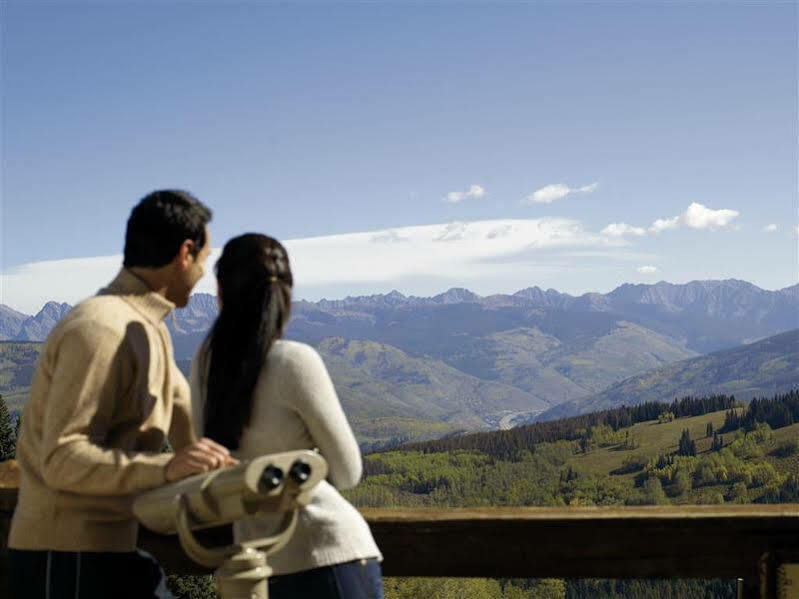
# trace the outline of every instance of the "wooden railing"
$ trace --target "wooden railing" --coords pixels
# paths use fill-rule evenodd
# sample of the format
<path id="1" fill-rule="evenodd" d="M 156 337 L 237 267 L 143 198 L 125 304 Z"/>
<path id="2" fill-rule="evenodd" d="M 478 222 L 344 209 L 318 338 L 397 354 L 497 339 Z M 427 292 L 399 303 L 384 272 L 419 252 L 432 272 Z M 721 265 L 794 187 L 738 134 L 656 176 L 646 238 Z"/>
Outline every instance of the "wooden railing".
<path id="1" fill-rule="evenodd" d="M 361 509 L 384 556 L 383 571 L 387 576 L 562 578 L 742 578 L 738 594 L 745 598 L 775 597 L 773 566 L 781 562 L 799 562 L 799 504 L 773 505 L 689 506 L 594 508 L 495 508 L 473 509 Z M 158 535 L 144 529 L 140 535 L 140 546 L 154 554 L 169 572 L 200 574 L 209 571 L 188 560 L 174 536 Z M 16 488 L 0 490 L 0 586 L 4 582 L 6 541 L 9 522 L 16 500 Z M 225 542 L 230 530 L 220 528 L 206 535 L 209 542 Z"/>

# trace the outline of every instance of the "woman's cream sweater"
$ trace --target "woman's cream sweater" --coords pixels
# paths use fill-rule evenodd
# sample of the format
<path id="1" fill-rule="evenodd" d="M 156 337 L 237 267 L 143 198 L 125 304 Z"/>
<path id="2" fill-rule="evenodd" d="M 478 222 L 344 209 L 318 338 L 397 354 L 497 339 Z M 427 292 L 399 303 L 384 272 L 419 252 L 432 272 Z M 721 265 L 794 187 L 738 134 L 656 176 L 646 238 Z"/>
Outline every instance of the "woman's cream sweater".
<path id="1" fill-rule="evenodd" d="M 329 464 L 328 481 L 322 481 L 315 490 L 311 501 L 300 513 L 297 528 L 290 542 L 269 560 L 275 574 L 286 574 L 366 558 L 382 558 L 363 516 L 335 490 L 355 486 L 361 477 L 362 465 L 360 451 L 322 359 L 312 347 L 298 342 L 277 340 L 271 348 L 254 389 L 253 409 L 249 426 L 243 432 L 239 450 L 233 453 L 240 459 L 292 450 L 318 448 Z M 194 359 L 191 380 L 194 421 L 197 431 L 203 431 L 204 394 L 199 375 L 200 365 L 205 363 L 203 345 Z M 234 525 L 234 533 L 237 541 L 267 536 L 274 530 L 278 520 L 269 516 L 244 520 Z"/>

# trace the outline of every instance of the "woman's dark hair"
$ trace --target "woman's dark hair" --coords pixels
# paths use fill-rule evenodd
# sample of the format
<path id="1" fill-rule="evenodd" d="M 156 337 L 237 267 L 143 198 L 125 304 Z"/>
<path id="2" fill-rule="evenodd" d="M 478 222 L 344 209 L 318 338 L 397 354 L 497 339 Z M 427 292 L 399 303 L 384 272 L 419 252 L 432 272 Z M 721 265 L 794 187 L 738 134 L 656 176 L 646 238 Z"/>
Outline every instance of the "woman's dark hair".
<path id="1" fill-rule="evenodd" d="M 142 267 L 157 268 L 170 263 L 178 253 L 182 243 L 188 239 L 194 241 L 194 253 L 198 253 L 206 243 L 205 225 L 211 220 L 212 212 L 189 192 L 181 190 L 159 190 L 148 194 L 133 208 L 127 223 L 123 263 L 125 267 Z"/>
<path id="2" fill-rule="evenodd" d="M 222 304 L 220 313 L 206 340 L 205 357 L 211 361 L 199 366 L 205 375 L 206 400 L 204 410 L 205 435 L 231 449 L 238 449 L 242 430 L 250 423 L 253 390 L 272 343 L 279 338 L 289 317 L 293 280 L 286 251 L 278 241 L 262 234 L 249 233 L 234 238 L 227 242 L 215 267 Z"/>

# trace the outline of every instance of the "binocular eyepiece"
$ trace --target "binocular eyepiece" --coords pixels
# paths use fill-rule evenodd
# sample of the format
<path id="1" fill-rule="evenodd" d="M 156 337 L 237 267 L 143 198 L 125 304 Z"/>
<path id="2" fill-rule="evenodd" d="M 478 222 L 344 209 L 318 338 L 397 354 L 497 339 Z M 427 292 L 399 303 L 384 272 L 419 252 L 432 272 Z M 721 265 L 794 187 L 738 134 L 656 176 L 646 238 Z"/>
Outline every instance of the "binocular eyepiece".
<path id="1" fill-rule="evenodd" d="M 293 463 L 289 472 L 289 476 L 293 479 L 296 484 L 300 485 L 308 481 L 312 473 L 312 466 L 302 459 L 298 459 Z"/>
<path id="2" fill-rule="evenodd" d="M 283 483 L 285 475 L 282 469 L 272 464 L 270 464 L 264 468 L 259 481 L 259 490 L 266 492 L 270 491 L 278 487 Z M 301 485 L 309 480 L 313 471 L 312 466 L 306 461 L 300 458 L 293 462 L 289 470 L 288 475 L 291 480 L 298 485 Z"/>
<path id="3" fill-rule="evenodd" d="M 235 466 L 193 476 L 146 492 L 136 498 L 133 508 L 134 514 L 145 526 L 156 532 L 167 534 L 175 532 L 178 499 L 184 496 L 193 529 L 229 523 L 260 512 L 280 512 L 304 505 L 310 500 L 310 495 L 312 488 L 326 477 L 328 470 L 327 463 L 321 455 L 308 449 L 261 456 Z"/>
<path id="4" fill-rule="evenodd" d="M 270 464 L 262 472 L 259 483 L 259 489 L 263 491 L 270 491 L 278 487 L 283 483 L 284 473 L 280 468 Z"/>

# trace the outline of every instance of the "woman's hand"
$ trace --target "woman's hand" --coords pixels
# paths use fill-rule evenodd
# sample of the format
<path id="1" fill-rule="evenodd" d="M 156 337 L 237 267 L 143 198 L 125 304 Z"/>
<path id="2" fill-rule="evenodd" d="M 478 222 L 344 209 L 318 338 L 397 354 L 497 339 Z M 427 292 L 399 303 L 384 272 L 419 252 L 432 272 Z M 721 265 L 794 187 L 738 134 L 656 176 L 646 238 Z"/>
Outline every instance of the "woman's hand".
<path id="1" fill-rule="evenodd" d="M 179 450 L 167 464 L 165 470 L 165 477 L 168 482 L 172 482 L 194 474 L 205 472 L 219 468 L 238 464 L 238 460 L 231 456 L 228 449 L 212 440 L 204 437 L 198 441 Z"/>

